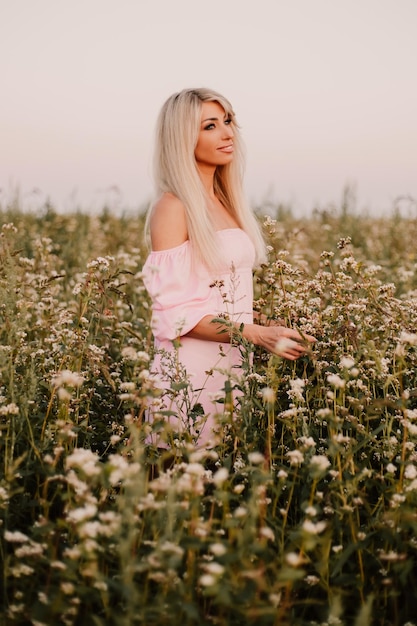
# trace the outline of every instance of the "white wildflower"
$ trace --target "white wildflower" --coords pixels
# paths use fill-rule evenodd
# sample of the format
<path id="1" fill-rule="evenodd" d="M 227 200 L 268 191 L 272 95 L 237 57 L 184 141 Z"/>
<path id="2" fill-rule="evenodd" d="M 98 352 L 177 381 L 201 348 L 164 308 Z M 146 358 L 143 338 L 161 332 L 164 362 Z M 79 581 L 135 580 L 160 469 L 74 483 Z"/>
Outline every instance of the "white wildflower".
<path id="1" fill-rule="evenodd" d="M 201 463 L 207 456 L 207 450 L 205 449 L 198 449 L 200 450 L 195 450 L 190 453 L 189 458 L 190 463 Z"/>
<path id="2" fill-rule="evenodd" d="M 275 540 L 275 536 L 273 531 L 270 527 L 264 526 L 259 529 L 260 536 L 266 539 L 273 541 Z"/>
<path id="3" fill-rule="evenodd" d="M 91 503 L 87 503 L 84 507 L 77 508 L 72 510 L 67 513 L 67 517 L 70 521 L 78 523 L 83 522 L 90 519 L 96 515 L 97 511 L 97 506 Z"/>
<path id="4" fill-rule="evenodd" d="M 408 429 L 409 433 L 412 435 L 417 435 L 417 425 L 415 424 L 414 424 L 408 420 L 404 419 L 401 423 L 402 423 L 403 427 Z"/>
<path id="5" fill-rule="evenodd" d="M 127 480 L 138 474 L 140 470 L 140 465 L 137 463 L 129 463 L 126 458 L 119 454 L 111 454 L 108 458 L 108 462 L 107 466 L 110 470 L 109 479 L 110 484 L 114 486 L 123 480 Z"/>
<path id="6" fill-rule="evenodd" d="M 224 544 L 218 543 L 214 543 L 209 546 L 210 551 L 213 555 L 218 556 L 223 556 L 227 551 L 227 550 Z"/>
<path id="7" fill-rule="evenodd" d="M 78 546 L 74 546 L 70 548 L 66 548 L 63 553 L 63 556 L 72 560 L 77 560 L 81 558 L 82 554 L 81 550 Z"/>
<path id="8" fill-rule="evenodd" d="M 4 537 L 6 541 L 13 543 L 23 543 L 29 541 L 29 537 L 19 531 L 5 531 L 4 533 Z"/>
<path id="9" fill-rule="evenodd" d="M 298 567 L 303 564 L 304 564 L 306 559 L 305 558 L 302 554 L 295 552 L 290 552 L 285 555 L 285 562 L 292 567 Z"/>
<path id="10" fill-rule="evenodd" d="M 328 383 L 337 389 L 341 389 L 345 387 L 345 381 L 337 374 L 328 374 L 327 379 Z"/>
<path id="11" fill-rule="evenodd" d="M 220 576 L 224 573 L 225 569 L 224 566 L 214 561 L 211 562 L 204 565 L 204 567 L 205 571 L 215 576 Z"/>
<path id="12" fill-rule="evenodd" d="M 170 541 L 165 541 L 160 547 L 161 551 L 165 553 L 166 553 L 174 554 L 180 557 L 182 557 L 184 553 L 184 550 L 178 545 L 177 544 Z"/>
<path id="13" fill-rule="evenodd" d="M 138 353 L 137 352 L 134 348 L 130 346 L 127 346 L 122 349 L 121 354 L 123 359 L 127 361 L 136 361 L 138 357 Z"/>
<path id="14" fill-rule="evenodd" d="M 289 380 L 290 386 L 290 390 L 286 392 L 290 399 L 296 400 L 302 402 L 304 399 L 303 393 L 305 385 L 305 380 L 298 378 Z"/>
<path id="15" fill-rule="evenodd" d="M 296 408 L 295 406 L 291 408 L 283 411 L 279 413 L 279 417 L 282 419 L 288 419 L 295 418 L 299 415 L 300 411 L 297 407 Z"/>
<path id="16" fill-rule="evenodd" d="M 390 503 L 391 508 L 398 508 L 405 500 L 406 499 L 404 495 L 402 494 L 396 493 L 398 494 L 393 494 Z"/>
<path id="17" fill-rule="evenodd" d="M 404 331 L 403 330 L 400 334 L 399 341 L 402 343 L 407 343 L 411 345 L 417 345 L 417 334 L 415 333 L 411 333 Z"/>
<path id="18" fill-rule="evenodd" d="M 205 474 L 205 469 L 203 465 L 200 463 L 194 462 L 186 465 L 185 468 L 186 473 L 187 473 L 194 476 L 201 476 Z M 228 474 L 227 470 L 226 471 Z"/>
<path id="19" fill-rule="evenodd" d="M 274 348 L 274 353 L 278 355 L 282 355 L 284 353 L 293 346 L 293 340 L 283 337 L 279 339 Z"/>
<path id="20" fill-rule="evenodd" d="M 344 369 L 348 369 L 349 370 L 354 366 L 355 362 L 353 358 L 349 356 L 342 356 L 339 362 L 340 367 Z"/>
<path id="21" fill-rule="evenodd" d="M 292 466 L 299 466 L 303 463 L 304 459 L 304 455 L 298 450 L 287 451 L 286 455 L 289 459 L 291 467 Z"/>
<path id="22" fill-rule="evenodd" d="M 83 376 L 76 372 L 73 372 L 69 370 L 63 370 L 53 377 L 52 382 L 53 386 L 57 388 L 65 385 L 69 387 L 78 388 L 84 383 L 85 379 Z"/>
<path id="23" fill-rule="evenodd" d="M 139 379 L 145 381 L 150 377 L 150 373 L 148 369 L 145 369 L 141 370 L 138 376 Z"/>
<path id="24" fill-rule="evenodd" d="M 19 546 L 15 551 L 15 556 L 22 559 L 35 556 L 40 556 L 44 553 L 45 545 L 37 543 L 30 541 L 30 543 Z"/>
<path id="25" fill-rule="evenodd" d="M 302 525 L 302 528 L 305 532 L 309 534 L 316 535 L 322 533 L 325 529 L 327 525 L 325 521 L 312 522 L 311 520 L 305 520 Z"/>
<path id="26" fill-rule="evenodd" d="M 317 511 L 316 507 L 310 505 L 306 507 L 305 511 L 306 515 L 311 516 L 309 517 L 314 517 L 317 515 Z"/>
<path id="27" fill-rule="evenodd" d="M 310 437 L 304 436 L 302 436 L 298 438 L 298 442 L 307 448 L 311 448 L 316 446 L 316 443 L 312 436 L 308 436 Z"/>
<path id="28" fill-rule="evenodd" d="M 216 487 L 221 488 L 224 483 L 227 479 L 229 475 L 227 468 L 223 467 L 222 467 L 215 473 L 213 477 L 213 481 L 216 486 Z"/>
<path id="29" fill-rule="evenodd" d="M 313 455 L 310 460 L 310 464 L 309 464 L 312 471 L 312 472 L 317 473 L 325 472 L 327 468 L 331 465 L 330 461 L 326 456 L 322 455 Z"/>
<path id="30" fill-rule="evenodd" d="M 344 433 L 337 433 L 332 436 L 332 440 L 337 443 L 342 444 L 349 444 L 351 441 L 351 437 L 348 436 L 343 434 Z"/>
<path id="31" fill-rule="evenodd" d="M 94 539 L 101 535 L 102 536 L 108 536 L 109 534 L 113 534 L 110 529 L 102 524 L 96 520 L 87 521 L 80 525 L 79 530 L 79 536 L 83 538 L 83 539 L 87 538 Z"/>
<path id="32" fill-rule="evenodd" d="M 282 594 L 280 593 L 270 593 L 268 597 L 273 607 L 276 608 L 279 606 L 281 600 Z"/>
<path id="33" fill-rule="evenodd" d="M 275 391 L 271 388 L 270 387 L 266 387 L 262 389 L 262 398 L 264 402 L 269 403 L 271 404 L 275 402 L 276 395 Z"/>
<path id="34" fill-rule="evenodd" d="M 66 402 L 70 401 L 72 396 L 71 395 L 67 390 L 61 387 L 62 388 L 59 388 L 57 393 L 58 397 L 62 402 Z"/>
<path id="35" fill-rule="evenodd" d="M 94 269 L 105 270 L 109 269 L 111 261 L 112 262 L 114 262 L 114 257 L 109 255 L 110 256 L 102 257 L 100 256 L 88 263 L 87 266 L 88 269 Z"/>
<path id="36" fill-rule="evenodd" d="M 82 448 L 77 448 L 66 458 L 66 467 L 67 469 L 75 467 L 80 469 L 88 476 L 94 476 L 100 474 L 99 459 L 98 455 L 91 450 Z"/>
<path id="37" fill-rule="evenodd" d="M 262 453 L 258 452 L 253 452 L 248 454 L 248 458 L 250 463 L 254 465 L 259 465 L 263 463 L 264 463 L 265 459 L 264 455 Z"/>
<path id="38" fill-rule="evenodd" d="M 102 348 L 94 344 L 90 344 L 88 347 L 89 350 L 91 354 L 97 357 L 103 357 L 105 353 L 105 350 Z"/>
<path id="39" fill-rule="evenodd" d="M 379 558 L 382 560 L 392 562 L 401 561 L 406 559 L 407 555 L 404 553 L 397 553 L 393 550 L 392 550 L 388 552 L 384 552 L 383 550 L 379 550 Z"/>
<path id="40" fill-rule="evenodd" d="M 20 578 L 22 576 L 29 576 L 33 574 L 35 570 L 31 567 L 23 563 L 20 564 L 10 568 L 10 572 L 12 576 L 16 578 Z"/>
<path id="41" fill-rule="evenodd" d="M 405 489 L 406 492 L 409 492 L 417 490 L 417 479 L 413 479 L 407 486 Z"/>
<path id="42" fill-rule="evenodd" d="M 199 581 L 200 585 L 204 587 L 208 587 L 213 586 L 216 582 L 216 577 L 210 574 L 202 574 L 204 575 L 200 576 Z"/>
<path id="43" fill-rule="evenodd" d="M 100 591 L 106 592 L 108 590 L 108 586 L 106 582 L 104 581 L 96 581 L 93 586 Z"/>
<path id="44" fill-rule="evenodd" d="M 204 492 L 204 483 L 201 475 L 193 474 L 186 472 L 178 479 L 176 486 L 178 493 L 191 493 L 197 495 L 202 495 Z"/>
<path id="45" fill-rule="evenodd" d="M 411 480 L 415 479 L 417 475 L 417 469 L 415 465 L 410 464 L 406 466 L 404 473 L 404 477 Z"/>
<path id="46" fill-rule="evenodd" d="M 417 409 L 406 409 L 405 412 L 406 415 L 409 420 L 416 420 L 417 418 Z"/>
<path id="47" fill-rule="evenodd" d="M 66 595 L 71 595 L 75 593 L 75 587 L 73 583 L 64 581 L 60 584 L 60 588 L 62 592 Z"/>
<path id="48" fill-rule="evenodd" d="M 6 416 L 9 415 L 18 415 L 19 413 L 19 408 L 15 403 L 11 403 L 0 407 L 0 415 Z"/>

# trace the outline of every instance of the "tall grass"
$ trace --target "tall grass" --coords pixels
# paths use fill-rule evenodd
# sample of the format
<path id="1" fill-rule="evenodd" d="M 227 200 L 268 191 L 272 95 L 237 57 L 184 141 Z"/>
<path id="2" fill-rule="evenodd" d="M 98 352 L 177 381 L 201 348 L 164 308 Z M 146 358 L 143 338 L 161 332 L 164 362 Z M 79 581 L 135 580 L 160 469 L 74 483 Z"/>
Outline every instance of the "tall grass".
<path id="1" fill-rule="evenodd" d="M 313 212 L 309 219 L 297 220 L 288 213 L 279 220 L 265 217 L 264 223 L 270 246 L 270 260 L 255 275 L 256 309 L 318 338 L 311 354 L 293 364 L 267 354 L 241 341 L 243 376 L 231 375 L 224 388 L 224 410 L 217 416 L 222 435 L 216 447 L 200 451 L 186 434 L 166 453 L 147 444 L 150 428 L 165 432 L 163 416 L 151 427 L 142 420 L 146 402 L 158 403 L 159 393 L 149 369 L 152 356 L 150 304 L 140 276 L 146 253 L 142 244 L 143 217 L 77 214 L 59 215 L 50 206 L 37 213 L 25 214 L 17 207 L 3 208 L 0 244 L 0 480 L 1 622 L 7 625 L 260 625 L 410 625 L 415 622 L 417 532 L 417 378 L 416 220 L 396 213 L 383 219 L 357 215 L 347 207 Z M 172 385 L 171 394 L 192 395 L 185 371 Z"/>

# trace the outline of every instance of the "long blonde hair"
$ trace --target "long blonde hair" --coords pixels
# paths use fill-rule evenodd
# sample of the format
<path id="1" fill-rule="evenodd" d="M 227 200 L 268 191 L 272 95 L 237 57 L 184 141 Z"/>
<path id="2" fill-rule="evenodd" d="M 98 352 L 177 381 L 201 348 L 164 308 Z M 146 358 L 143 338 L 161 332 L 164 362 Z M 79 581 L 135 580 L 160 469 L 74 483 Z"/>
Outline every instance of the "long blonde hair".
<path id="1" fill-rule="evenodd" d="M 266 259 L 265 245 L 260 226 L 252 211 L 247 203 L 243 192 L 244 150 L 239 130 L 232 107 L 229 101 L 217 92 L 204 88 L 197 89 L 185 89 L 169 97 L 161 109 L 157 122 L 154 158 L 154 172 L 157 197 L 167 191 L 181 200 L 185 208 L 189 240 L 198 257 L 211 269 L 215 270 L 221 262 L 221 254 L 216 234 L 207 209 L 207 194 L 200 177 L 195 157 L 195 151 L 201 123 L 201 114 L 202 102 L 217 102 L 231 119 L 234 135 L 234 158 L 230 163 L 216 168 L 214 179 L 214 190 L 216 195 L 241 228 L 245 231 L 254 244 L 257 264 Z M 151 207 L 147 217 L 146 230 L 148 238 Z"/>

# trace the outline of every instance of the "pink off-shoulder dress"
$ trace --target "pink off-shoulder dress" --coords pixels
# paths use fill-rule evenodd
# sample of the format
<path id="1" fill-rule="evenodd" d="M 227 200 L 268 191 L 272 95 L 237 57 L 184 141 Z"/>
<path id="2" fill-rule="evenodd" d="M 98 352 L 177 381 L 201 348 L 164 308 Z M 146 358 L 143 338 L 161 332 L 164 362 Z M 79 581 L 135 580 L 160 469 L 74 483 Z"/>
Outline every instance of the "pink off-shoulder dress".
<path id="1" fill-rule="evenodd" d="M 204 316 L 224 317 L 239 324 L 253 323 L 253 277 L 252 272 L 255 260 L 254 246 L 247 234 L 238 227 L 216 231 L 225 260 L 215 276 L 193 254 L 192 244 L 188 241 L 172 249 L 150 252 L 143 268 L 144 283 L 152 299 L 152 324 L 155 346 L 155 356 L 151 370 L 156 374 L 161 388 L 167 390 L 158 409 L 172 411 L 173 415 L 168 418 L 174 430 L 181 431 L 185 429 L 193 435 L 197 444 L 204 446 L 214 440 L 216 424 L 215 415 L 223 412 L 225 404 L 217 401 L 225 398 L 224 388 L 226 379 L 241 375 L 241 355 L 238 347 L 232 346 L 227 342 L 203 340 L 186 336 Z M 185 380 L 189 383 L 173 394 L 171 385 Z M 195 405 L 201 405 L 203 412 L 196 421 Z M 149 415 L 152 421 L 152 406 Z"/>

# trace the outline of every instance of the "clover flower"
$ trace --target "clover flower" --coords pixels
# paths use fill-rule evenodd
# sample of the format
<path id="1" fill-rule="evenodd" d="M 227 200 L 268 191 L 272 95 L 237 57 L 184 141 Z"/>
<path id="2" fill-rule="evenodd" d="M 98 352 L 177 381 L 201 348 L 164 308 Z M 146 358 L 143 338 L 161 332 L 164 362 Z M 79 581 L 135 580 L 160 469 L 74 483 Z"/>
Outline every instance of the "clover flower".
<path id="1" fill-rule="evenodd" d="M 10 531 L 6 530 L 4 533 L 4 539 L 9 542 L 12 543 L 24 543 L 29 541 L 29 537 L 21 532 L 19 531 Z"/>
<path id="2" fill-rule="evenodd" d="M 216 472 L 213 476 L 213 483 L 217 486 L 215 487 L 221 488 L 225 482 L 228 478 L 229 474 L 229 471 L 224 467 L 223 467 L 216 471 Z"/>
<path id="3" fill-rule="evenodd" d="M 97 506 L 92 503 L 86 503 L 85 506 L 71 510 L 67 514 L 67 519 L 72 522 L 81 523 L 92 518 L 96 515 L 97 511 Z"/>
<path id="4" fill-rule="evenodd" d="M 73 372 L 69 370 L 63 370 L 52 378 L 52 383 L 55 388 L 66 386 L 74 388 L 78 388 L 85 382 L 85 378 L 77 372 Z"/>
<path id="5" fill-rule="evenodd" d="M 99 458 L 97 454 L 88 449 L 80 448 L 76 448 L 66 459 L 66 468 L 76 468 L 80 469 L 88 476 L 97 476 L 101 471 L 99 464 Z"/>
<path id="6" fill-rule="evenodd" d="M 326 456 L 322 455 L 313 455 L 310 460 L 309 465 L 313 475 L 320 474 L 326 471 L 329 466 L 331 465 L 330 461 Z"/>
<path id="7" fill-rule="evenodd" d="M 19 413 L 19 407 L 14 403 L 9 403 L 9 404 L 1 406 L 0 409 L 0 415 L 6 416 L 9 415 L 18 415 Z"/>
<path id="8" fill-rule="evenodd" d="M 349 356 L 344 356 L 340 358 L 339 364 L 342 369 L 346 369 L 350 370 L 355 364 L 355 362 L 353 358 Z"/>
<path id="9" fill-rule="evenodd" d="M 312 521 L 308 519 L 304 521 L 302 525 L 302 529 L 307 533 L 312 535 L 316 535 L 320 534 L 326 529 L 327 525 L 328 524 L 324 521 L 312 522 Z"/>
<path id="10" fill-rule="evenodd" d="M 289 380 L 290 386 L 290 390 L 287 391 L 287 395 L 288 395 L 290 399 L 299 401 L 300 402 L 304 401 L 304 397 L 303 394 L 306 382 L 305 380 L 298 378 Z"/>
<path id="11" fill-rule="evenodd" d="M 287 451 L 286 455 L 289 459 L 291 467 L 292 466 L 301 466 L 304 460 L 304 455 L 298 450 Z"/>
<path id="12" fill-rule="evenodd" d="M 272 404 L 274 403 L 276 398 L 276 394 L 274 390 L 270 387 L 266 387 L 261 390 L 261 392 L 263 401 L 267 403 Z"/>
<path id="13" fill-rule="evenodd" d="M 273 541 L 275 540 L 275 535 L 273 531 L 270 527 L 266 526 L 262 526 L 259 530 L 259 532 L 260 536 L 268 540 Z"/>
<path id="14" fill-rule="evenodd" d="M 248 454 L 248 458 L 249 462 L 253 465 L 260 465 L 265 462 L 265 458 L 263 454 L 255 451 Z"/>
<path id="15" fill-rule="evenodd" d="M 210 544 L 209 549 L 211 553 L 215 556 L 222 556 L 227 553 L 227 549 L 225 545 L 221 543 L 212 543 L 214 544 Z"/>
<path id="16" fill-rule="evenodd" d="M 306 560 L 305 556 L 300 553 L 296 552 L 290 552 L 285 555 L 285 559 L 286 563 L 292 567 L 298 567 L 306 562 Z"/>
<path id="17" fill-rule="evenodd" d="M 337 389 L 341 389 L 345 387 L 345 381 L 337 374 L 328 374 L 327 379 L 328 383 Z"/>

